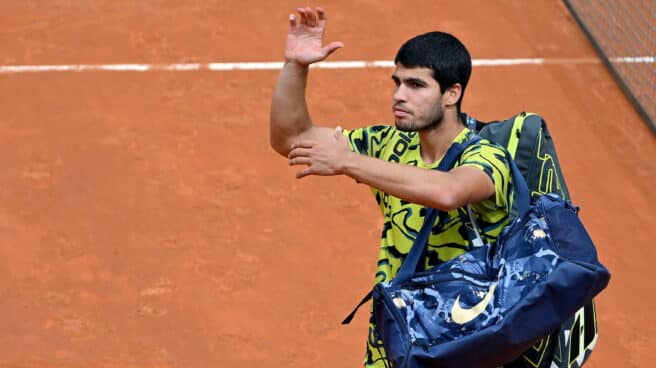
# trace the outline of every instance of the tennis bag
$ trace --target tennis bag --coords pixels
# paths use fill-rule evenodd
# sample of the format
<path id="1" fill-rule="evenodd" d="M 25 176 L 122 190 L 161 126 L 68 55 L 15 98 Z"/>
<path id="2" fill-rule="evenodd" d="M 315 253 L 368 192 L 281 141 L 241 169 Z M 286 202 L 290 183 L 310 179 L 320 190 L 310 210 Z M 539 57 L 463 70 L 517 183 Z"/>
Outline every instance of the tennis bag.
<path id="1" fill-rule="evenodd" d="M 507 148 L 527 182 L 533 201 L 543 194 L 556 193 L 567 201 L 572 201 L 559 163 L 554 144 L 545 121 L 537 114 L 524 112 L 508 119 L 483 123 L 463 113 L 463 119 L 471 130 L 478 133 L 481 137 Z M 598 333 L 595 304 L 592 299 L 551 334 L 546 336 L 525 352 L 517 360 L 505 367 L 510 368 L 546 368 L 580 368 L 592 352 L 598 339 Z"/>
<path id="2" fill-rule="evenodd" d="M 371 292 L 377 338 L 382 341 L 392 366 L 400 368 L 439 367 L 444 368 L 468 367 L 493 368 L 510 361 L 520 355 L 543 336 L 556 329 L 594 296 L 606 287 L 611 274 L 598 262 L 594 246 L 577 215 L 577 209 L 568 202 L 553 194 L 539 196 L 532 206 L 526 182 L 512 159 L 511 170 L 518 216 L 502 233 L 497 242 L 478 247 L 456 258 L 427 270 L 419 270 L 430 232 L 440 211 L 427 209 L 425 221 L 409 253 L 395 278 L 389 282 L 378 283 Z M 462 144 L 452 144 L 437 170 L 448 171 L 467 146 L 476 142 L 477 138 Z M 343 322 L 348 323 L 355 311 Z"/>
<path id="3" fill-rule="evenodd" d="M 554 144 L 545 122 L 540 116 L 534 113 L 523 112 L 506 120 L 487 122 L 481 122 L 463 113 L 463 118 L 469 129 L 476 133 L 481 137 L 506 148 L 517 165 L 524 178 L 531 193 L 531 197 L 534 201 L 540 195 L 551 193 L 556 193 L 566 200 L 571 200 L 557 156 Z"/>

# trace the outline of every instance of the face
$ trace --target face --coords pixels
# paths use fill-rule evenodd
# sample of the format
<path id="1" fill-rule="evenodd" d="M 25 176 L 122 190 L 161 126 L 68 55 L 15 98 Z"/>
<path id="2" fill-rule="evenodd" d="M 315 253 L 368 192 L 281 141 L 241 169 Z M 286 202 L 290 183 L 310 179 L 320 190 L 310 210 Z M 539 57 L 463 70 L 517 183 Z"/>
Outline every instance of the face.
<path id="1" fill-rule="evenodd" d="M 439 83 L 433 78 L 431 69 L 423 67 L 407 68 L 398 64 L 392 76 L 392 78 L 396 86 L 394 90 L 393 99 L 393 112 L 395 119 L 395 125 L 400 130 L 410 132 L 430 129 L 438 126 L 442 120 L 443 116 L 443 94 L 441 93 Z"/>

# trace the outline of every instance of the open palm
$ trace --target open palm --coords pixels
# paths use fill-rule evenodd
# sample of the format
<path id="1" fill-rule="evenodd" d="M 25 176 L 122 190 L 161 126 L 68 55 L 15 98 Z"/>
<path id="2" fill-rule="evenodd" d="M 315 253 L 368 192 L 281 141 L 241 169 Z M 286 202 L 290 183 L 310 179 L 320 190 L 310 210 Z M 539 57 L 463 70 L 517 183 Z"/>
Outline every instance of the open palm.
<path id="1" fill-rule="evenodd" d="M 326 27 L 326 17 L 323 9 L 316 7 L 316 13 L 309 8 L 301 8 L 297 9 L 301 20 L 297 20 L 295 15 L 290 15 L 290 28 L 286 39 L 285 58 L 288 61 L 295 62 L 302 65 L 308 65 L 323 60 L 337 49 L 344 45 L 340 42 L 333 42 L 323 47 L 323 37 Z"/>

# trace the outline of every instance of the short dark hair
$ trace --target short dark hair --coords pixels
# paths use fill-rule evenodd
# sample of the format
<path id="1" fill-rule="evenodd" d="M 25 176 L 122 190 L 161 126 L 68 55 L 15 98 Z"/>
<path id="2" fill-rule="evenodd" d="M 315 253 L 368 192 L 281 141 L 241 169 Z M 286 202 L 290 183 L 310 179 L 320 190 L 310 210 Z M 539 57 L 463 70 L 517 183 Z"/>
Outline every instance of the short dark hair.
<path id="1" fill-rule="evenodd" d="M 433 78 L 439 83 L 442 94 L 449 88 L 458 82 L 462 87 L 462 93 L 460 98 L 457 103 L 457 109 L 460 114 L 462 100 L 469 79 L 471 74 L 472 66 L 471 57 L 468 51 L 465 47 L 457 38 L 450 34 L 443 32 L 429 32 L 415 37 L 405 42 L 399 50 L 395 58 L 395 64 L 410 68 L 417 67 L 424 67 L 432 69 L 433 73 Z"/>

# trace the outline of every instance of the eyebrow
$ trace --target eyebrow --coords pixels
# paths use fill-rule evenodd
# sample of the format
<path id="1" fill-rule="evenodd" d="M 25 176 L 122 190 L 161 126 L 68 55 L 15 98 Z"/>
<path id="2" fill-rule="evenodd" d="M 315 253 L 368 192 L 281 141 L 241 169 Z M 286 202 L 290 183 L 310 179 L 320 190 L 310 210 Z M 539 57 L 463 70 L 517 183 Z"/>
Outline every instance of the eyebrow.
<path id="1" fill-rule="evenodd" d="M 392 75 L 391 78 L 396 82 L 400 82 L 407 83 L 412 82 L 410 83 L 415 83 L 426 86 L 427 84 L 424 80 L 417 78 L 410 77 L 408 78 L 399 78 L 398 76 L 394 75 Z"/>

